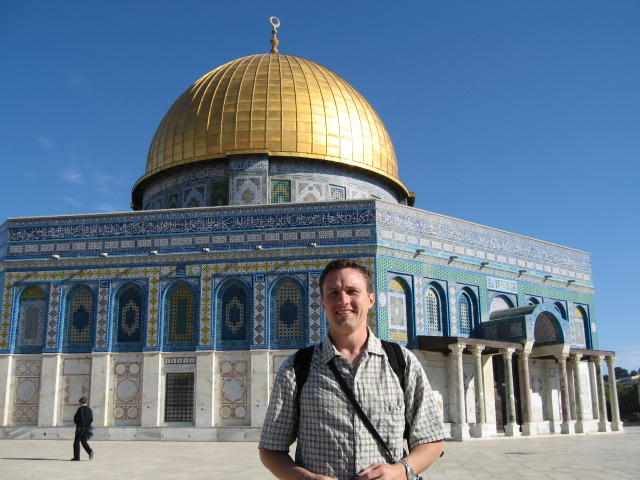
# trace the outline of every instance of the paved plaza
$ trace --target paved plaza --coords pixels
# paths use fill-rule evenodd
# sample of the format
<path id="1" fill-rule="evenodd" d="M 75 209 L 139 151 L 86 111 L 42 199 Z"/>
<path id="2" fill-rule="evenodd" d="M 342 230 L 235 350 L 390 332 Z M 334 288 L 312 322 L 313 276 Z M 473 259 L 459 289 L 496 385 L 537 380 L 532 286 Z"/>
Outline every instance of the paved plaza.
<path id="1" fill-rule="evenodd" d="M 73 442 L 61 440 L 0 440 L 0 479 L 23 480 L 68 480 L 74 478 L 144 480 L 205 479 L 268 479 L 273 478 L 262 466 L 258 458 L 257 442 L 205 442 L 97 441 L 91 442 L 95 452 L 95 459 L 91 462 L 83 451 L 81 462 L 71 462 Z M 476 440 L 461 442 L 447 442 L 445 455 L 429 470 L 428 480 L 477 478 L 488 479 L 587 479 L 640 479 L 640 427 L 627 427 L 625 434 L 558 435 L 509 439 L 503 438 Z"/>

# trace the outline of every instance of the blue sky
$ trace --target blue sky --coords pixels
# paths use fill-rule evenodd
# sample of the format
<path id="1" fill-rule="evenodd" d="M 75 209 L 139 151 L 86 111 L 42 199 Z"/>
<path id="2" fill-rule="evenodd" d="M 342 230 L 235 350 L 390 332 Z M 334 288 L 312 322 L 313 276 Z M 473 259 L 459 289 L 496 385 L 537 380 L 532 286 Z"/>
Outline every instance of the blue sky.
<path id="1" fill-rule="evenodd" d="M 417 196 L 416 207 L 592 253 L 600 349 L 617 351 L 619 367 L 640 369 L 640 316 L 636 305 L 640 267 L 640 186 L 640 2 L 633 0 L 601 1 L 350 1 L 119 1 L 1 0 L 0 7 L 0 160 L 4 173 L 0 178 L 0 222 L 9 217 L 129 211 L 131 185 L 143 174 L 147 151 L 158 123 L 176 98 L 196 80 L 224 62 L 269 50 L 270 16 L 280 17 L 280 52 L 309 58 L 333 70 L 354 85 L 377 110 L 391 134 L 398 158 L 401 179 Z"/>

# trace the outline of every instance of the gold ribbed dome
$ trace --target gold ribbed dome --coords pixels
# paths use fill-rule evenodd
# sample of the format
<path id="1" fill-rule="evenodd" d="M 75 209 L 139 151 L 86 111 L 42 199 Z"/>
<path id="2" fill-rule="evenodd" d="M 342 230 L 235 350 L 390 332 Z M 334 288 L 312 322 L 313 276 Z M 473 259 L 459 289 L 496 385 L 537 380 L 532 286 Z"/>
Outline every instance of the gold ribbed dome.
<path id="1" fill-rule="evenodd" d="M 360 93 L 341 77 L 317 63 L 296 56 L 277 54 L 259 54 L 238 59 L 217 68 L 197 81 L 179 97 L 166 114 L 155 133 L 148 155 L 145 174 L 134 187 L 134 202 L 144 184 L 153 176 L 168 169 L 187 164 L 239 154 L 266 153 L 271 157 L 301 157 L 329 161 L 361 168 L 381 175 L 403 195 L 409 193 L 399 179 L 396 156 L 388 133 L 378 115 Z"/>

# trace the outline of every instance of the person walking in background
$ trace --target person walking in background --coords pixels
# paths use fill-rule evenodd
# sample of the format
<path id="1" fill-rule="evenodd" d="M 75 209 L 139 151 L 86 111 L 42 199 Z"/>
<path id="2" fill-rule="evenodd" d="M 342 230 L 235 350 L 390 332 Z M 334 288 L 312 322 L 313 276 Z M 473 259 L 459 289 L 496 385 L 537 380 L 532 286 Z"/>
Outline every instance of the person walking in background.
<path id="1" fill-rule="evenodd" d="M 70 460 L 75 461 L 80 461 L 80 444 L 81 444 L 91 460 L 93 459 L 93 452 L 88 443 L 88 439 L 90 438 L 91 426 L 93 419 L 92 410 L 86 405 L 87 401 L 87 397 L 81 397 L 79 400 L 80 406 L 74 416 L 74 422 L 76 426 L 75 435 L 73 446 L 74 457 Z"/>

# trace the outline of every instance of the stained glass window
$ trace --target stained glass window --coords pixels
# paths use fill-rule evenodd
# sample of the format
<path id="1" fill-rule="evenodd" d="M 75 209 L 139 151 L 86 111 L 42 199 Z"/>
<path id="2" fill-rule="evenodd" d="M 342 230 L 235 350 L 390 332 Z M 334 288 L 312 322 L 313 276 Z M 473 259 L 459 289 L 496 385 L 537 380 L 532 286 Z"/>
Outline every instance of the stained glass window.
<path id="1" fill-rule="evenodd" d="M 585 331 L 586 321 L 586 315 L 581 307 L 577 307 L 574 311 L 574 334 L 575 342 L 576 346 L 585 347 L 586 345 Z"/>
<path id="2" fill-rule="evenodd" d="M 407 313 L 408 309 L 407 300 L 408 299 L 407 290 L 404 283 L 397 278 L 393 278 L 389 283 L 389 312 L 390 326 L 395 329 L 407 331 L 408 322 Z"/>
<path id="3" fill-rule="evenodd" d="M 220 182 L 211 184 L 211 206 L 224 206 L 229 205 L 229 186 L 228 182 Z"/>
<path id="4" fill-rule="evenodd" d="M 145 305 L 143 296 L 135 287 L 130 287 L 123 290 L 118 300 L 117 335 L 117 343 L 136 343 L 141 341 L 141 332 L 144 324 L 145 312 Z"/>
<path id="5" fill-rule="evenodd" d="M 196 310 L 194 294 L 188 287 L 181 285 L 172 292 L 169 301 L 169 342 L 193 342 Z"/>
<path id="6" fill-rule="evenodd" d="M 94 293 L 86 287 L 78 287 L 70 296 L 69 309 L 68 342 L 72 344 L 91 344 L 91 336 L 92 326 L 94 322 Z"/>
<path id="7" fill-rule="evenodd" d="M 289 181 L 283 181 L 273 180 L 271 183 L 271 203 L 287 203 L 291 202 L 291 190 Z"/>
<path id="8" fill-rule="evenodd" d="M 429 288 L 426 295 L 425 310 L 427 325 L 428 330 L 433 331 L 441 331 L 440 313 L 440 309 L 438 296 L 436 292 L 433 288 Z"/>
<path id="9" fill-rule="evenodd" d="M 295 340 L 303 338 L 303 319 L 304 303 L 300 289 L 293 281 L 290 280 L 282 282 L 276 289 L 275 298 L 275 310 L 276 340 Z"/>
<path id="10" fill-rule="evenodd" d="M 345 200 L 346 198 L 346 191 L 345 187 L 330 185 L 330 200 Z"/>
<path id="11" fill-rule="evenodd" d="M 221 340 L 226 341 L 247 341 L 248 337 L 249 321 L 249 309 L 247 299 L 247 292 L 238 284 L 234 284 L 222 291 L 219 315 L 221 323 Z"/>
<path id="12" fill-rule="evenodd" d="M 46 294 L 40 287 L 34 286 L 30 286 L 23 291 L 20 297 L 18 340 L 18 346 L 27 347 L 42 347 L 44 335 L 44 328 L 46 321 Z"/>
<path id="13" fill-rule="evenodd" d="M 471 331 L 472 319 L 472 309 L 470 299 L 466 293 L 462 293 L 458 300 L 458 311 L 459 317 L 460 333 L 464 335 L 468 335 Z"/>

